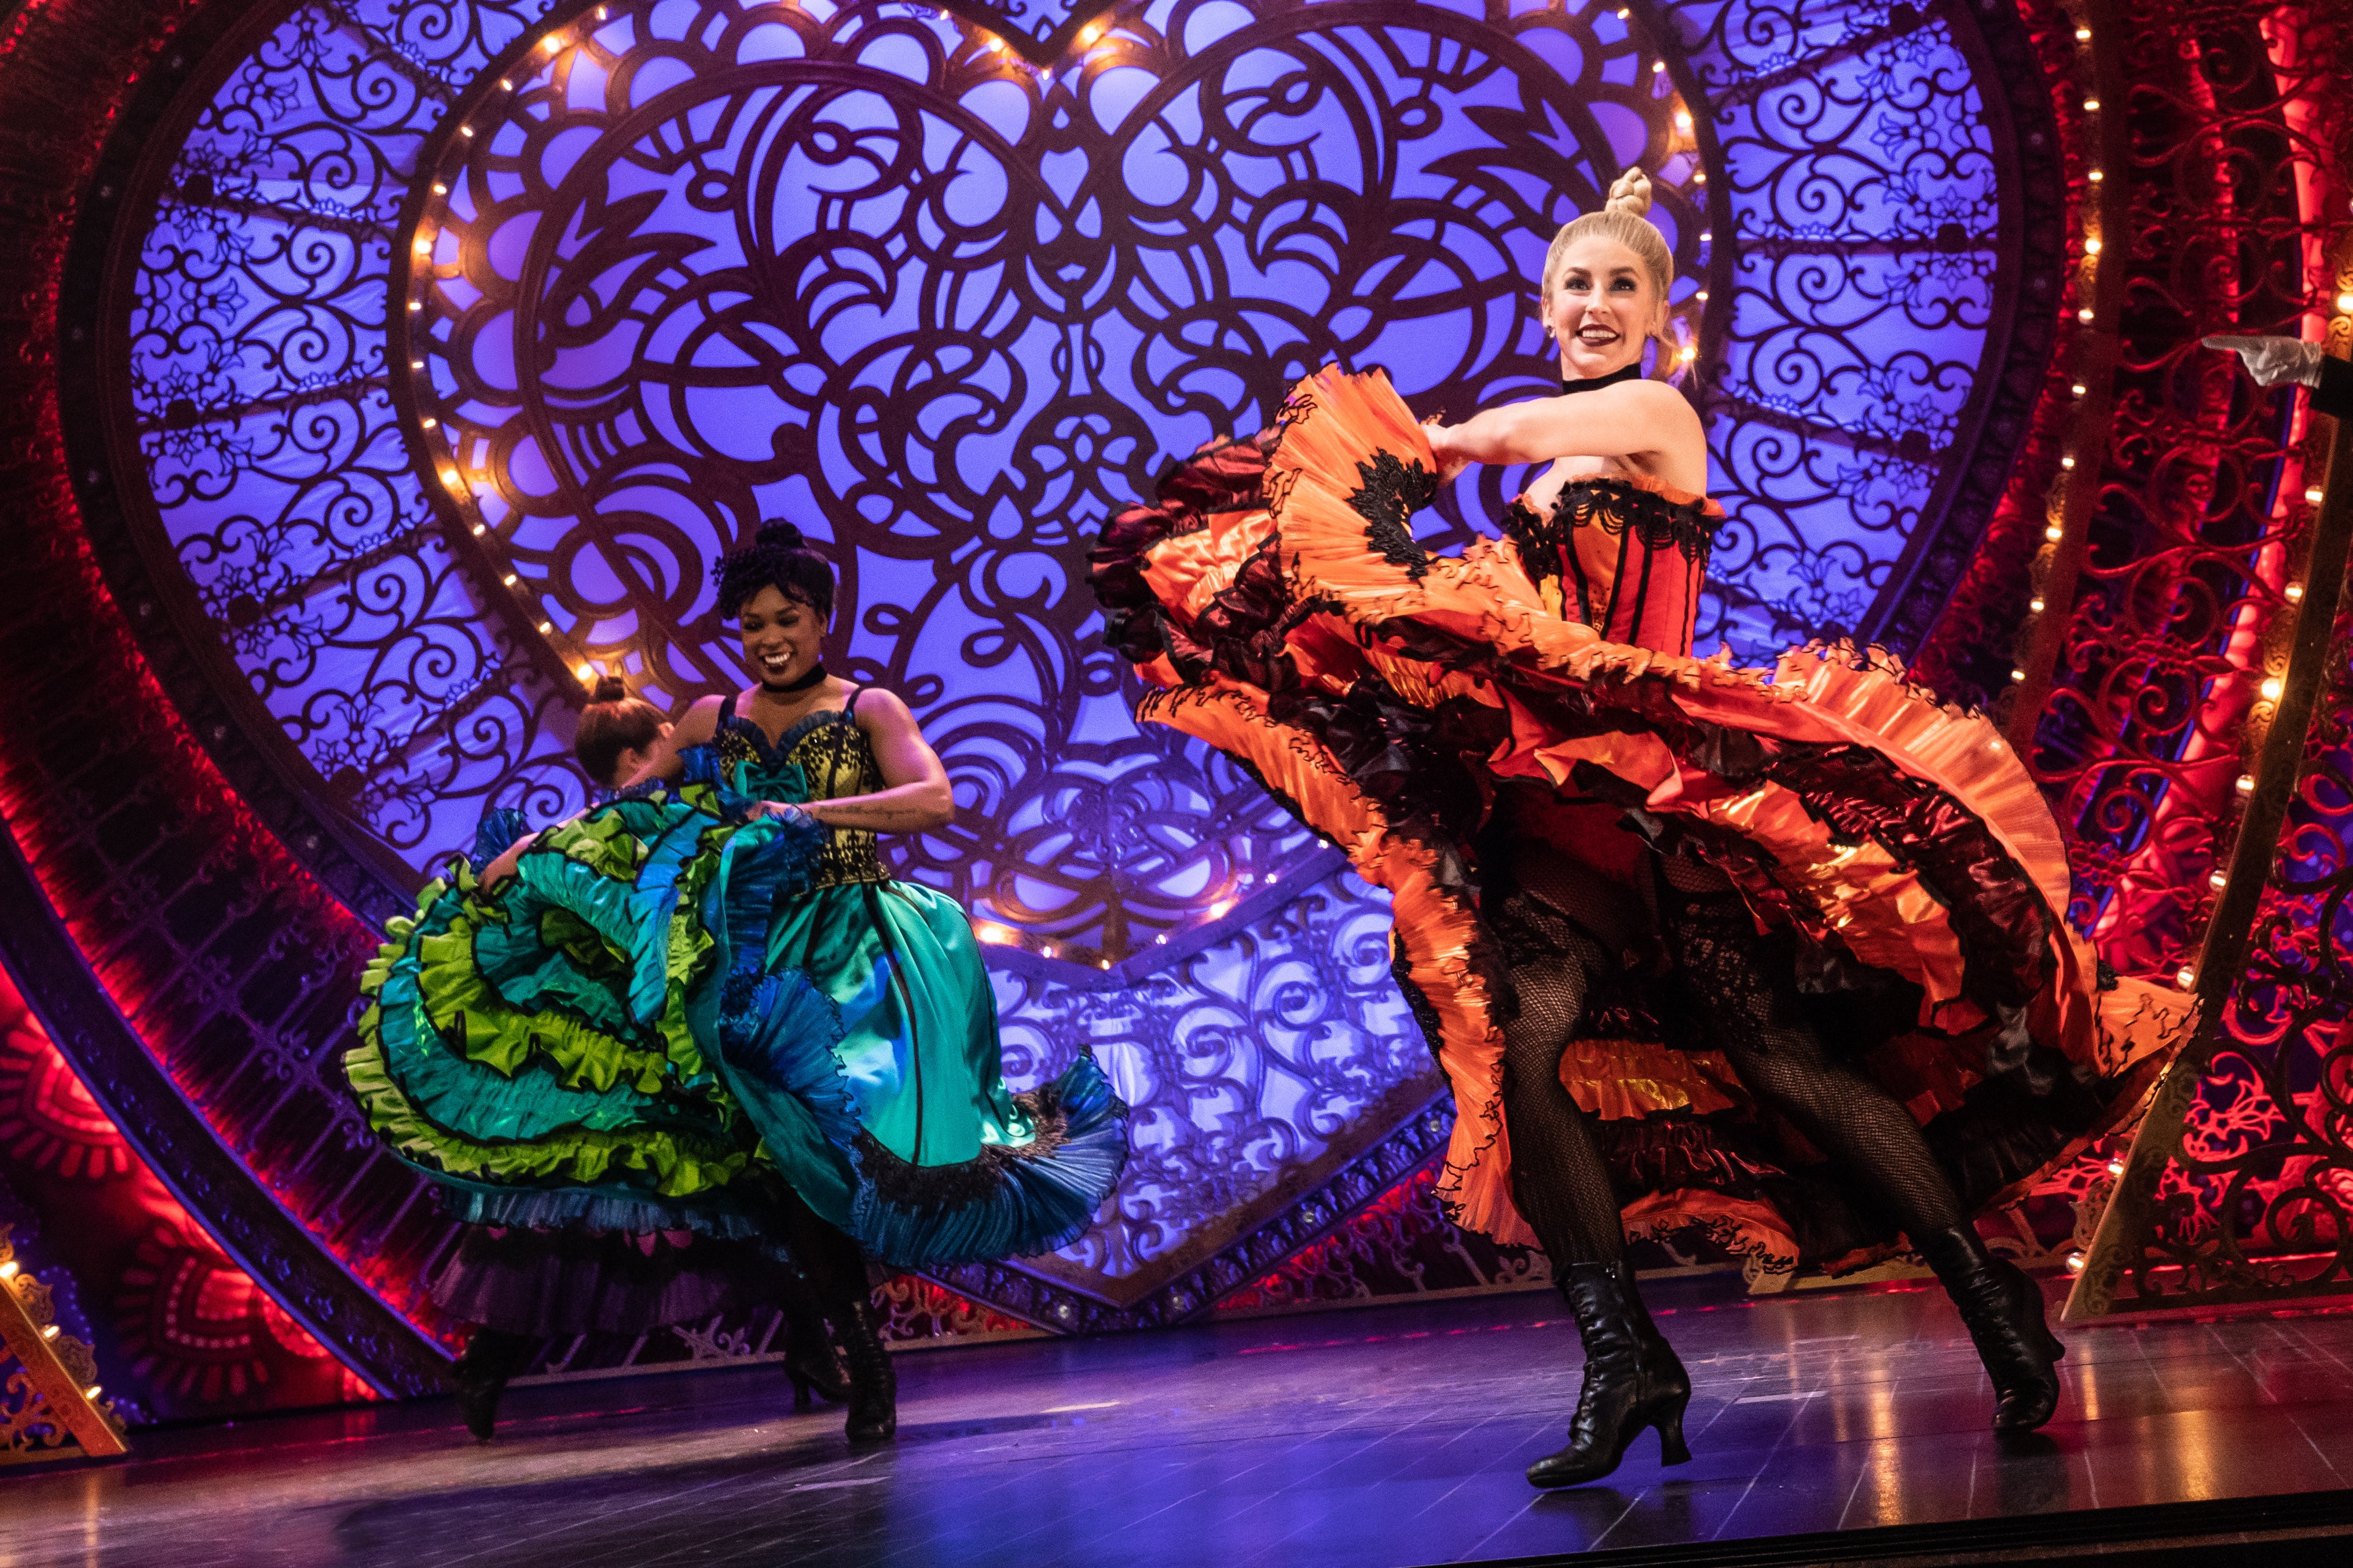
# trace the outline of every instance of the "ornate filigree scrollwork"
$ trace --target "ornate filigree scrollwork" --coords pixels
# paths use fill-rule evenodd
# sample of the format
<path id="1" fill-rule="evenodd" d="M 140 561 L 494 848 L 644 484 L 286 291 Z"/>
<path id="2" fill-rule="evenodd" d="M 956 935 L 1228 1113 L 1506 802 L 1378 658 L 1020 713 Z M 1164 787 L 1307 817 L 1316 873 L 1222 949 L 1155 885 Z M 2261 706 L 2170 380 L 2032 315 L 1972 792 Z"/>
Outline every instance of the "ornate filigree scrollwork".
<path id="1" fill-rule="evenodd" d="M 2337 67 L 2353 24 L 2342 5 L 2310 12 L 2288 33 L 2231 0 L 2159 6 L 2135 1 L 2116 7 L 2104 47 L 2121 49 L 2134 157 L 2107 179 L 2127 181 L 2122 232 L 2108 232 L 2103 266 L 2123 266 L 2129 290 L 2112 426 L 2073 432 L 2076 479 L 2097 470 L 2091 542 L 2074 603 L 2043 609 L 2069 616 L 2052 693 L 2040 712 L 2031 764 L 2058 804 L 2076 876 L 2069 917 L 2118 969 L 2168 976 L 2193 956 L 2222 879 L 2251 759 L 2268 722 L 2310 526 L 2320 449 L 2292 416 L 2293 399 L 2253 389 L 2231 357 L 2198 346 L 2204 332 L 2299 332 L 2306 311 L 2348 284 L 2342 202 L 2353 167 L 2353 121 Z M 2123 1306 L 2346 1289 L 2353 1280 L 2347 1082 L 2353 1062 L 2341 1026 L 2353 1003 L 2343 952 L 2344 835 L 2353 801 L 2345 731 L 2353 694 L 2340 682 L 2325 695 L 2247 964 L 2223 1007 L 2221 1040 L 2158 1194 L 2158 1234 L 2145 1257 L 2134 1237 Z M 2084 1205 L 2086 1237 L 2110 1191 L 2105 1150 L 2053 1182 Z M 2336 276 L 2310 262 L 2335 246 Z M 2341 319 L 2330 348 L 2348 349 Z"/>
<path id="2" fill-rule="evenodd" d="M 464 837 L 487 801 L 557 816 L 581 798 L 564 746 L 577 668 L 591 659 L 670 703 L 741 679 L 703 583 L 706 562 L 765 512 L 790 511 L 833 542 L 845 588 L 830 658 L 905 692 L 950 761 L 965 811 L 955 831 L 901 846 L 897 868 L 961 897 L 1023 963 L 998 963 L 1001 1007 L 1024 1075 L 1115 1024 L 1153 1143 L 1100 1247 L 1043 1267 L 1070 1289 L 1124 1300 L 1287 1189 L 1409 1115 L 1420 1063 L 1389 984 L 1355 957 L 1381 907 L 1222 759 L 1134 724 L 1080 584 L 1089 531 L 1201 437 L 1266 423 L 1291 378 L 1328 358 L 1389 364 L 1421 407 L 1460 415 L 1549 384 L 1532 278 L 1550 232 L 1632 161 L 1651 167 L 1680 275 L 1673 318 L 1713 409 L 1717 490 L 1732 514 L 1708 625 L 1754 653 L 1811 632 L 1900 627 L 1889 607 L 1934 577 L 1915 543 L 1965 467 L 2000 447 L 1977 428 L 2010 358 L 2003 265 L 2028 288 L 2041 274 L 1985 241 L 2009 220 L 1985 170 L 2011 153 L 1968 14 L 1865 4 L 1814 13 L 1502 3 L 1482 14 L 1375 0 L 1282 7 L 1175 0 L 1087 18 L 1052 4 L 1011 19 L 1023 50 L 991 50 L 972 7 L 684 3 L 548 8 L 533 0 L 307 0 L 192 91 L 122 300 L 124 500 L 188 632 L 311 814 L 396 879 Z M 1459 542 L 1521 477 L 1487 471 L 1441 495 L 1428 543 Z M 1082 983 L 1097 963 L 1134 977 L 1123 997 Z"/>
<path id="3" fill-rule="evenodd" d="M 0 1463 L 68 1456 L 109 1457 L 127 1451 L 111 1402 L 103 1402 L 92 1347 L 58 1329 L 49 1289 L 17 1263 L 8 1226 L 0 1226 Z"/>

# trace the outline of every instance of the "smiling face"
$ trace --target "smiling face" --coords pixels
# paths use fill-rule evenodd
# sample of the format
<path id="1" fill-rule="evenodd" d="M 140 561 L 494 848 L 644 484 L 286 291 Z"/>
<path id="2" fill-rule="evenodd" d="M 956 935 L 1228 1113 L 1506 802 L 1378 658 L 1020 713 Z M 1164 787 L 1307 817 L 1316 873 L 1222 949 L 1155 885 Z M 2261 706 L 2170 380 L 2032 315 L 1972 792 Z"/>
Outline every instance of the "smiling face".
<path id="1" fill-rule="evenodd" d="M 1645 339 L 1664 330 L 1664 303 L 1648 268 L 1634 250 L 1617 241 L 1598 235 L 1577 239 L 1559 256 L 1543 307 L 1545 323 L 1559 348 L 1564 377 L 1588 380 L 1640 362 Z"/>
<path id="2" fill-rule="evenodd" d="M 810 607 L 788 597 L 772 584 L 763 587 L 741 605 L 740 632 L 747 668 L 763 686 L 772 688 L 789 685 L 818 666 L 827 623 Z"/>

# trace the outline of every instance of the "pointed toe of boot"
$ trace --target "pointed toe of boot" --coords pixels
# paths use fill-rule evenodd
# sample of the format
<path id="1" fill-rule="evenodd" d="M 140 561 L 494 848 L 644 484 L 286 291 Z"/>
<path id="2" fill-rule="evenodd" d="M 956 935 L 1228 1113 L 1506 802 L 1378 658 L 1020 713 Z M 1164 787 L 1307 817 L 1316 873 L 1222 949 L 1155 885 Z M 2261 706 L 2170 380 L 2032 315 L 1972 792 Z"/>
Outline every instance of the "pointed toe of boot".
<path id="1" fill-rule="evenodd" d="M 1962 1226 L 1915 1237 L 1915 1247 L 1931 1266 L 1960 1313 L 1994 1388 L 1997 1402 L 1990 1426 L 1999 1434 L 2021 1434 L 2036 1429 L 2052 1418 L 2062 1394 L 2056 1363 L 2064 1354 L 2063 1346 L 2049 1329 L 2042 1289 L 2010 1261 L 1989 1253 L 1972 1226 Z"/>
<path id="2" fill-rule="evenodd" d="M 2035 1431 L 2051 1420 L 2056 1412 L 2061 1390 L 2055 1373 L 2042 1380 L 2019 1384 L 1999 1391 L 1991 1425 L 1997 1434 L 2016 1435 Z"/>

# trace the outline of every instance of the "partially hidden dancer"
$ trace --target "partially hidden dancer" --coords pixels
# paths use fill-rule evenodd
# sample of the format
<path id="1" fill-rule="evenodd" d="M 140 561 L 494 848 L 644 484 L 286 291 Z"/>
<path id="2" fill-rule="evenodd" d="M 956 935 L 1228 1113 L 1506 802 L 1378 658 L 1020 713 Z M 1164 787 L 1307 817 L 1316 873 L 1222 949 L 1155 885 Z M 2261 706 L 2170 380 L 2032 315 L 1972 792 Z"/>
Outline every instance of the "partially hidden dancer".
<path id="1" fill-rule="evenodd" d="M 427 1291 L 438 1308 L 473 1329 L 451 1373 L 464 1422 L 479 1440 L 493 1437 L 501 1395 L 511 1378 L 529 1366 L 540 1346 L 591 1332 L 642 1334 L 668 1325 L 693 1322 L 765 1302 L 778 1307 L 786 1340 L 783 1366 L 802 1408 L 812 1394 L 843 1404 L 849 1393 L 824 1314 L 806 1277 L 754 1236 L 701 1234 L 689 1227 L 630 1233 L 586 1226 L 560 1202 L 551 1213 L 535 1214 L 519 1203 L 498 1211 L 512 1223 L 468 1225 Z M 629 695 L 622 679 L 600 678 L 575 728 L 574 756 L 602 798 L 646 767 L 672 728 L 649 701 Z M 499 807 L 484 813 L 467 867 L 480 875 L 501 853 L 532 837 L 526 817 L 517 807 Z"/>
<path id="2" fill-rule="evenodd" d="M 451 1214 L 476 1226 L 740 1241 L 803 1274 L 847 1363 L 849 1438 L 880 1441 L 896 1431 L 896 1384 L 870 1289 L 869 1260 L 901 1268 L 1044 1253 L 1076 1240 L 1116 1186 L 1126 1159 L 1125 1108 L 1091 1055 L 1080 1054 L 1056 1079 L 1019 1095 L 1007 1089 L 992 991 L 964 910 L 944 895 L 890 875 L 876 836 L 943 827 L 955 809 L 944 768 L 898 696 L 828 673 L 821 657 L 836 587 L 831 567 L 791 522 L 770 521 L 714 567 L 719 614 L 737 623 L 751 689 L 696 701 L 666 734 L 657 726 L 625 788 L 576 817 L 519 840 L 479 868 L 461 857 L 421 895 L 417 920 L 396 924 L 363 985 L 372 1001 L 346 1072 L 374 1129 L 438 1186 Z"/>
<path id="3" fill-rule="evenodd" d="M 2327 353 L 2321 343 L 2295 338 L 2217 334 L 2200 340 L 2207 349 L 2236 353 L 2252 381 L 2265 389 L 2287 385 L 2307 388 L 2309 411 L 2340 419 L 2353 418 L 2353 362 Z"/>
<path id="4" fill-rule="evenodd" d="M 1638 169 L 1553 240 L 1539 285 L 1541 324 L 1559 353 L 1561 389 L 1447 425 L 1419 423 L 1383 374 L 1324 371 L 1294 387 L 1275 429 L 1205 447 L 1162 481 L 1158 504 L 1118 518 L 1092 559 L 1109 637 L 1151 689 L 1138 712 L 1226 751 L 1392 897 L 1395 971 L 1454 1091 L 1457 1117 L 1439 1192 L 1455 1223 L 1504 1243 L 1541 1246 L 1580 1331 L 1586 1365 L 1567 1446 L 1529 1468 L 1536 1487 L 1583 1485 L 1611 1474 L 1643 1429 L 1679 1464 L 1689 1377 L 1641 1302 L 1625 1242 L 1694 1231 L 1772 1269 L 1852 1270 L 1907 1248 L 1926 1260 L 1952 1300 L 1992 1381 L 1996 1430 L 2023 1433 L 2051 1419 L 2063 1393 L 2041 1289 L 1984 1244 L 1973 1222 L 2138 1111 L 2190 1017 L 2188 996 L 2107 971 L 2063 919 L 2071 879 L 2057 826 L 2027 772 L 1987 719 L 1944 707 L 1880 649 L 1802 647 L 1765 672 L 1691 656 L 1695 616 L 1716 527 L 1702 422 L 1681 391 L 1641 372 L 1648 342 L 1666 347 L 1672 261 Z M 1414 536 L 1412 514 L 1471 464 L 1526 465 L 1531 478 L 1486 537 L 1455 555 L 1430 552 Z"/>

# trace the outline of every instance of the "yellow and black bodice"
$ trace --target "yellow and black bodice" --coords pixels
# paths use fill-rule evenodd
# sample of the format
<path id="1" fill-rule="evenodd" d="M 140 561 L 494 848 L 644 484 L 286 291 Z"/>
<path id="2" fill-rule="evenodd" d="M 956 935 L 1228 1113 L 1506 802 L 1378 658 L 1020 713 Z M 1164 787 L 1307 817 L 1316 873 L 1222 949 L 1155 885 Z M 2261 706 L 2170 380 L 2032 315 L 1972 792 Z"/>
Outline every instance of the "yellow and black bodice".
<path id="1" fill-rule="evenodd" d="M 868 736 L 855 720 L 856 706 L 864 688 L 857 688 L 843 710 L 815 712 L 794 723 L 773 745 L 756 722 L 735 713 L 736 695 L 730 693 L 723 705 L 711 748 L 726 785 L 744 796 L 798 804 L 875 794 L 886 785 Z M 832 826 L 811 884 L 817 888 L 889 880 L 873 830 Z"/>
<path id="2" fill-rule="evenodd" d="M 1057 1077 L 1017 1096 L 1007 1088 L 990 980 L 962 908 L 945 894 L 886 872 L 872 832 L 753 811 L 758 801 L 802 803 L 874 794 L 885 782 L 851 696 L 845 710 L 808 714 L 773 742 L 728 701 L 711 742 L 681 752 L 680 777 L 638 787 L 533 837 L 507 880 L 486 886 L 463 858 L 425 892 L 416 921 L 399 922 L 363 985 L 373 1001 L 346 1073 L 373 1125 L 401 1155 L 440 1184 L 452 1214 L 482 1224 L 767 1236 L 780 1184 L 877 1258 L 905 1267 L 1034 1254 L 1074 1240 L 1115 1186 L 1125 1158 L 1124 1108 L 1092 1059 L 1080 1055 Z"/>

